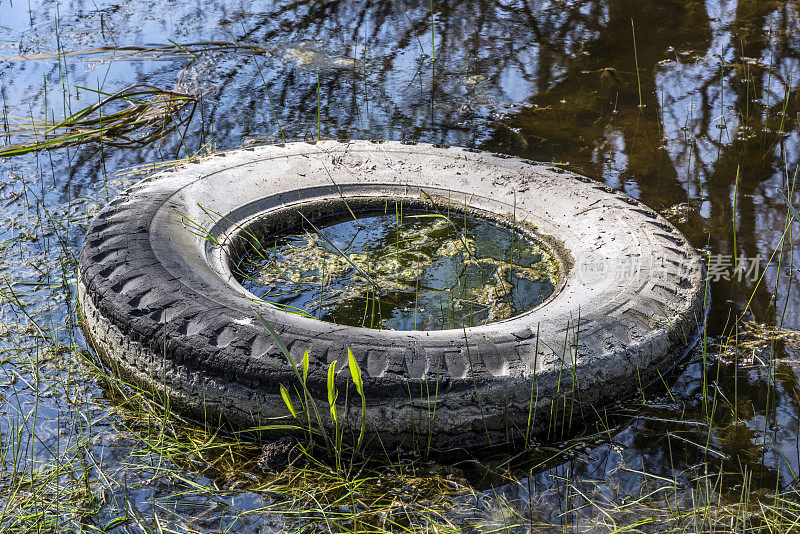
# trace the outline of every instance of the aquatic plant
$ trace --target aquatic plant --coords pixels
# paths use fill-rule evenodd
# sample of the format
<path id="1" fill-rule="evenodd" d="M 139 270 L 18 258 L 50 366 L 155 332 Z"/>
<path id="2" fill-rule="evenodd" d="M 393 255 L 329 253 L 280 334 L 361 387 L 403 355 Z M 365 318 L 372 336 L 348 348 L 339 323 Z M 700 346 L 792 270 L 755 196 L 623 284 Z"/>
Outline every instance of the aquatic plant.
<path id="1" fill-rule="evenodd" d="M 190 122 L 201 95 L 161 89 L 145 84 L 134 84 L 112 94 L 108 94 L 97 91 L 99 101 L 57 122 L 32 118 L 27 121 L 22 117 L 4 116 L 6 135 L 33 139 L 0 147 L 0 157 L 16 156 L 39 150 L 48 150 L 90 143 L 113 148 L 136 148 L 143 147 L 160 140 L 169 133 Z M 180 113 L 187 107 L 191 109 L 185 114 Z"/>

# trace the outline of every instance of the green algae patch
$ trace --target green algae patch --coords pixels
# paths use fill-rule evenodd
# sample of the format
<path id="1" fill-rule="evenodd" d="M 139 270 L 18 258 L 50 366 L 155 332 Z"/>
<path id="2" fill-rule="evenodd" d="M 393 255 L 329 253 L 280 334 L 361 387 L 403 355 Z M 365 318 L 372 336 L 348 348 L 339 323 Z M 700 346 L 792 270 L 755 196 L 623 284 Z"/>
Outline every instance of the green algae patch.
<path id="1" fill-rule="evenodd" d="M 323 320 L 345 325 L 401 330 L 437 330 L 475 326 L 516 316 L 544 302 L 556 288 L 559 270 L 557 259 L 547 247 L 527 234 L 481 218 L 455 213 L 450 215 L 398 208 L 391 210 L 363 213 L 345 218 L 329 218 L 317 223 L 306 221 L 300 226 L 271 237 L 243 255 L 234 272 L 244 287 L 263 300 Z"/>

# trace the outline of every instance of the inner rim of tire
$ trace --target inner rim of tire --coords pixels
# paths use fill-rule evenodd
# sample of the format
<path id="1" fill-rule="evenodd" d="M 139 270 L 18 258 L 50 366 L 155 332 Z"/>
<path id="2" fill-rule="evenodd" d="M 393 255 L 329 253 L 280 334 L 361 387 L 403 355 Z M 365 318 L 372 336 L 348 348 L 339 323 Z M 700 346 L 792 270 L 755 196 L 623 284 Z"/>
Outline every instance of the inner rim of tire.
<path id="1" fill-rule="evenodd" d="M 228 268 L 240 288 L 288 311 L 342 325 L 399 330 L 442 330 L 482 325 L 521 316 L 551 299 L 562 286 L 563 261 L 545 239 L 528 226 L 481 210 L 436 198 L 354 198 L 321 200 L 283 207 L 253 219 L 230 236 L 227 249 Z"/>

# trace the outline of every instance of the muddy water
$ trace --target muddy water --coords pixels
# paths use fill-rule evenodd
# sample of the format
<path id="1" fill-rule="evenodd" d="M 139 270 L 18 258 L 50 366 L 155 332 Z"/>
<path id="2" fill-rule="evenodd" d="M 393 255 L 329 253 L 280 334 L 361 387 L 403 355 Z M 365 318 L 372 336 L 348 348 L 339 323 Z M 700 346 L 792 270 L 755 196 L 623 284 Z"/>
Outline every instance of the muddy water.
<path id="1" fill-rule="evenodd" d="M 675 520 L 668 507 L 712 500 L 723 504 L 740 500 L 743 486 L 754 497 L 793 487 L 800 465 L 797 344 L 792 330 L 800 329 L 800 299 L 795 278 L 797 224 L 788 224 L 785 195 L 800 204 L 800 194 L 792 194 L 800 158 L 800 6 L 797 2 L 651 1 L 523 2 L 447 1 L 428 2 L 245 2 L 209 0 L 2 2 L 0 6 L 0 56 L 9 57 L 101 47 L 230 40 L 246 41 L 263 47 L 267 53 L 204 52 L 168 56 L 64 56 L 52 59 L 0 61 L 0 94 L 5 112 L 26 121 L 47 117 L 58 119 L 98 100 L 98 92 L 112 92 L 138 82 L 206 93 L 188 129 L 142 149 L 70 148 L 3 161 L 0 170 L 3 344 L 0 419 L 4 447 L 13 434 L 27 444 L 21 459 L 4 456 L 5 477 L 14 463 L 38 469 L 67 451 L 73 460 L 63 487 L 79 481 L 98 496 L 97 512 L 85 521 L 101 524 L 133 506 L 147 521 L 199 530 L 281 528 L 283 516 L 256 512 L 274 498 L 262 492 L 236 489 L 199 468 L 176 467 L 126 432 L 99 384 L 86 378 L 81 336 L 73 322 L 74 261 L 88 217 L 119 190 L 139 178 L 125 170 L 203 152 L 286 138 L 353 137 L 417 140 L 475 147 L 561 164 L 632 195 L 669 217 L 709 259 L 711 304 L 705 349 L 693 352 L 674 373 L 609 420 L 609 432 L 560 452 L 536 454 L 506 473 L 504 455 L 453 467 L 486 496 L 499 494 L 510 501 L 521 523 L 581 527 L 609 519 L 587 500 L 618 507 L 655 492 L 615 517 L 624 524 L 655 517 L 654 531 Z M 231 491 L 223 494 L 192 493 L 192 484 L 221 485 Z M 493 525 L 507 517 L 487 505 L 478 521 Z M 738 344 L 725 346 L 722 334 L 738 329 Z M 158 478 L 163 465 L 171 465 L 180 475 Z M 63 521 L 79 521 L 83 512 L 62 512 Z"/>

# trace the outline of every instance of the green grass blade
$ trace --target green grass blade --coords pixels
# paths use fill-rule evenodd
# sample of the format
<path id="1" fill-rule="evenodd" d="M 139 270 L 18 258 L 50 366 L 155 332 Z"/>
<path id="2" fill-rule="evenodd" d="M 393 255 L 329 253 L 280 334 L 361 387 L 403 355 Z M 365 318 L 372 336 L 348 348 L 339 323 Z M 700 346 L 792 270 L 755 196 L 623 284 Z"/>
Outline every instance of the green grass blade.
<path id="1" fill-rule="evenodd" d="M 351 374 L 352 378 L 357 390 L 358 394 L 363 397 L 364 395 L 362 376 L 361 371 L 355 358 L 350 348 L 348 348 L 348 361 Z"/>
<path id="2" fill-rule="evenodd" d="M 287 388 L 282 384 L 280 384 L 280 392 L 283 399 L 287 407 L 295 419 L 298 419 L 297 414 L 289 395 Z"/>
<path id="3" fill-rule="evenodd" d="M 339 360 L 333 360 L 329 366 L 327 376 L 327 386 L 328 400 L 330 407 L 330 412 L 334 423 L 338 423 L 336 404 L 336 400 L 337 394 L 334 381 L 335 375 L 335 366 Z"/>

